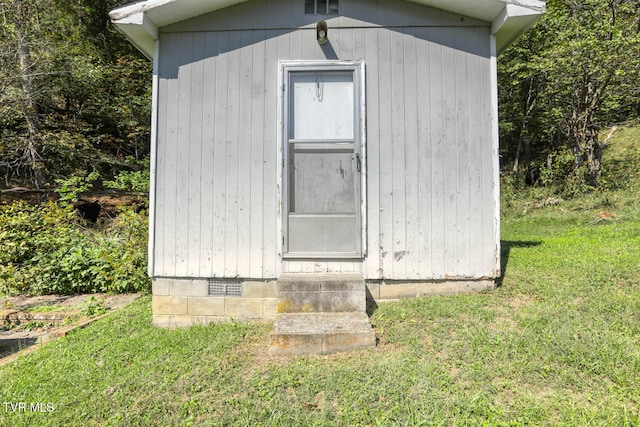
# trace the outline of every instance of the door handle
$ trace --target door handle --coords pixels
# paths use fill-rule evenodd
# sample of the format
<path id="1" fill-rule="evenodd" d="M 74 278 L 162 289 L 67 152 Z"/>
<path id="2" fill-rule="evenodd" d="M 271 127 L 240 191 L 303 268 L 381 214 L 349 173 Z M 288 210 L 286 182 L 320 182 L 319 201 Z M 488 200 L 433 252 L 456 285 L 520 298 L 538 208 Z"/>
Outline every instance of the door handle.
<path id="1" fill-rule="evenodd" d="M 356 164 L 356 168 L 358 172 L 361 172 L 361 159 L 359 153 L 355 153 Z"/>

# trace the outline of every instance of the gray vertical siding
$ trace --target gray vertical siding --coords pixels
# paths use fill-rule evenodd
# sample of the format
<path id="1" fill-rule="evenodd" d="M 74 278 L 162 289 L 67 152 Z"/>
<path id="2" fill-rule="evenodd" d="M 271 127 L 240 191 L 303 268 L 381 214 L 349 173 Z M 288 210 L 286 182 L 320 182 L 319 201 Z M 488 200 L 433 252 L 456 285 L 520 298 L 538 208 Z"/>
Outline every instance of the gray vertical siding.
<path id="1" fill-rule="evenodd" d="M 341 0 L 342 16 L 329 20 L 329 43 L 324 50 L 315 42 L 314 17 L 306 17 L 290 6 L 301 2 L 256 0 L 163 29 L 160 38 L 160 56 L 158 64 L 157 145 L 155 199 L 154 275 L 160 277 L 217 277 L 274 278 L 283 272 L 356 271 L 371 279 L 419 280 L 495 276 L 497 259 L 496 220 L 495 144 L 492 134 L 492 103 L 489 26 L 404 2 Z M 278 171 L 278 60 L 360 59 L 366 63 L 367 175 L 366 258 L 361 261 L 282 261 L 280 257 L 281 235 Z"/>

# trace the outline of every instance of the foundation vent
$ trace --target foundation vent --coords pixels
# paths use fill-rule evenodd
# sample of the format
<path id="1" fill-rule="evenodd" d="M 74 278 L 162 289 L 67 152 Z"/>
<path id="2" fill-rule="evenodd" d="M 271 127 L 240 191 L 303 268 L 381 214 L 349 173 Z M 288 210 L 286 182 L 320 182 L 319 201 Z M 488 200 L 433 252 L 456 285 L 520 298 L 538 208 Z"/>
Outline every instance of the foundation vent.
<path id="1" fill-rule="evenodd" d="M 240 280 L 226 279 L 214 279 L 208 281 L 208 296 L 236 296 L 240 297 L 243 296 L 243 285 Z"/>

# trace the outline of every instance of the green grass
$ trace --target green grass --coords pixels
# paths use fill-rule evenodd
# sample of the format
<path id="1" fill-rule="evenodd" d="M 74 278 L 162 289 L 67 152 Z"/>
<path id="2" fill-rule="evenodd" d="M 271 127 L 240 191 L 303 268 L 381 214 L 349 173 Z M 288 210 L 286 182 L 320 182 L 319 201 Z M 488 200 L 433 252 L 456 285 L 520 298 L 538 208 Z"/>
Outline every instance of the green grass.
<path id="1" fill-rule="evenodd" d="M 502 226 L 502 253 L 504 276 L 499 287 L 492 292 L 454 297 L 431 297 L 380 304 L 371 319 L 381 339 L 376 349 L 339 354 L 278 359 L 267 356 L 269 324 L 224 324 L 169 331 L 152 327 L 149 296 L 0 369 L 0 422 L 1 426 L 64 425 L 112 426 L 246 425 L 319 426 L 331 425 L 486 426 L 640 426 L 640 209 L 637 182 L 631 179 L 623 187 L 546 207 L 535 208 L 536 190 L 505 205 Z M 53 413 L 15 412 L 2 403 L 51 403 Z"/>
<path id="2" fill-rule="evenodd" d="M 616 129 L 604 150 L 603 157 L 603 177 L 610 188 L 627 188 L 636 191 L 640 189 L 640 153 L 640 126 L 621 126 Z M 602 133 L 601 139 L 605 139 L 609 132 L 608 130 Z"/>
<path id="3" fill-rule="evenodd" d="M 465 296 L 412 299 L 380 305 L 371 318 L 381 338 L 377 349 L 342 354 L 278 359 L 267 357 L 269 325 L 226 324 L 172 331 L 153 328 L 148 297 L 0 369 L 1 402 L 52 403 L 56 409 L 50 413 L 13 413 L 0 406 L 0 425 L 161 425 L 541 425 L 639 425 L 640 414 L 640 222 L 621 214 L 599 220 L 600 209 L 580 210 L 568 203 L 505 216 L 503 223 L 503 254 L 506 270 L 500 287 L 492 292 Z"/>

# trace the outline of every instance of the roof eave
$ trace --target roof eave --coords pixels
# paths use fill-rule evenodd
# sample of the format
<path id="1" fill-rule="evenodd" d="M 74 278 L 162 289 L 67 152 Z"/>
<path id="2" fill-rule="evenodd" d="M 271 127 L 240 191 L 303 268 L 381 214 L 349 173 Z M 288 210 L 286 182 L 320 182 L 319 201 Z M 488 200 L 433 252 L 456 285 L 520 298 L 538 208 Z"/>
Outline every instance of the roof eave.
<path id="1" fill-rule="evenodd" d="M 148 58 L 153 58 L 155 40 L 158 38 L 158 29 L 177 22 L 243 2 L 248 0 L 143 0 L 112 10 L 109 14 L 111 21 L 122 34 Z"/>
<path id="2" fill-rule="evenodd" d="M 154 47 L 155 41 L 158 37 L 158 27 L 147 15 L 142 9 L 133 7 L 141 4 L 140 2 L 132 5 L 115 10 L 110 13 L 110 18 L 112 22 L 121 33 L 139 50 L 149 59 L 153 58 Z"/>
<path id="3" fill-rule="evenodd" d="M 196 16 L 214 11 L 247 0 L 143 0 L 111 11 L 110 19 L 121 33 L 148 58 L 153 58 L 155 40 L 158 38 L 158 28 Z M 496 47 L 498 55 L 503 51 L 524 32 L 534 24 L 545 13 L 545 0 L 510 0 L 514 3 L 507 2 L 499 14 L 492 21 L 492 32 L 496 38 Z M 423 0 L 412 0 L 422 4 L 436 6 L 440 5 L 437 1 Z"/>
<path id="4" fill-rule="evenodd" d="M 501 12 L 494 20 L 492 24 L 492 32 L 496 38 L 496 50 L 498 55 L 508 48 L 511 44 L 538 21 L 545 12 L 544 2 L 536 2 L 537 4 L 527 7 L 508 3 Z"/>

